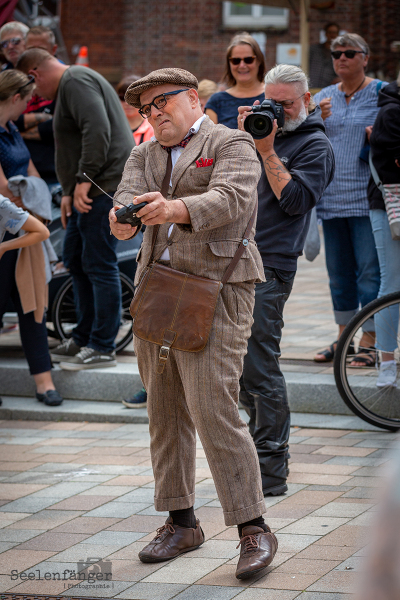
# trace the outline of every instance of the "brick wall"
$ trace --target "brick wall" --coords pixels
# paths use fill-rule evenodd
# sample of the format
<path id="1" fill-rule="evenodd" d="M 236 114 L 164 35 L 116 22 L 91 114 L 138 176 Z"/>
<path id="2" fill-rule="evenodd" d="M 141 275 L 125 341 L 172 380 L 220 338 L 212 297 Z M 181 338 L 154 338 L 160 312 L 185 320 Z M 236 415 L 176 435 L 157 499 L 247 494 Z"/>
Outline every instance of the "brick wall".
<path id="1" fill-rule="evenodd" d="M 122 71 L 124 49 L 123 44 L 123 31 L 122 26 L 125 11 L 124 0 L 92 0 L 88 1 L 78 0 L 61 0 L 61 27 L 66 47 L 71 63 L 75 63 L 76 55 L 71 54 L 74 45 L 84 45 L 88 46 L 90 66 L 100 72 L 111 81 L 119 81 Z"/>
<path id="2" fill-rule="evenodd" d="M 234 31 L 222 29 L 222 3 L 217 0 L 152 0 L 99 0 L 88 2 L 80 0 L 62 0 L 61 26 L 72 62 L 71 48 L 75 44 L 88 44 L 90 65 L 115 82 L 122 73 L 145 74 L 154 69 L 169 66 L 185 68 L 193 72 L 199 79 L 207 78 L 219 81 L 223 75 L 225 51 Z M 310 14 L 310 43 L 318 43 L 320 30 L 327 21 L 335 21 L 348 31 L 359 33 L 365 37 L 372 49 L 370 68 L 374 70 L 380 69 L 391 78 L 395 78 L 398 58 L 389 48 L 391 40 L 400 39 L 399 27 L 400 0 L 335 0 L 334 8 L 327 10 L 311 9 Z M 276 62 L 276 43 L 295 43 L 299 41 L 299 16 L 291 9 L 288 30 L 282 31 L 266 30 L 267 37 L 266 58 L 267 68 L 271 68 Z"/>
<path id="3" fill-rule="evenodd" d="M 390 42 L 400 39 L 400 0 L 386 0 L 383 2 L 378 2 L 371 0 L 363 0 L 363 9 L 360 13 L 360 33 L 366 39 L 370 46 L 371 50 L 371 56 L 369 67 L 374 71 L 378 71 L 388 75 L 392 80 L 396 77 L 399 67 L 399 55 L 389 50 Z"/>

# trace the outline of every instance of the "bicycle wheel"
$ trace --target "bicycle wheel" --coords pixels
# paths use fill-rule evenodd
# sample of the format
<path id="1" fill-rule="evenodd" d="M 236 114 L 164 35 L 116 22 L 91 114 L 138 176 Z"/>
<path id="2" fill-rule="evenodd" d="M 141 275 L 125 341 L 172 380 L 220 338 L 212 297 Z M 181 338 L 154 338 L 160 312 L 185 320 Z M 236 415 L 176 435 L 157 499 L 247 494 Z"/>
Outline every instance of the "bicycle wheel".
<path id="1" fill-rule="evenodd" d="M 76 315 L 72 281 L 72 277 L 69 277 L 59 289 L 53 302 L 52 311 L 52 317 L 55 333 L 60 340 L 71 337 L 72 330 L 76 325 Z M 121 324 L 115 341 L 116 345 L 116 353 L 125 348 L 131 341 L 133 337 L 132 328 L 132 319 L 129 311 L 130 303 L 134 294 L 134 287 L 133 283 L 127 276 L 120 272 L 120 276 L 122 296 L 122 303 Z"/>
<path id="2" fill-rule="evenodd" d="M 349 322 L 339 340 L 334 360 L 334 372 L 336 384 L 339 392 L 346 405 L 358 416 L 367 422 L 381 428 L 396 432 L 400 427 L 400 390 L 398 386 L 399 380 L 399 350 L 400 346 L 399 323 L 400 292 L 396 292 L 377 299 L 367 305 Z M 389 385 L 384 385 L 378 380 L 381 352 L 377 350 L 375 363 L 372 367 L 360 368 L 351 368 L 350 364 L 354 357 L 353 344 L 355 352 L 361 352 L 366 349 L 360 343 L 364 327 L 369 319 L 373 319 L 375 324 L 377 347 L 385 347 L 389 353 L 393 351 L 396 364 L 396 380 Z"/>

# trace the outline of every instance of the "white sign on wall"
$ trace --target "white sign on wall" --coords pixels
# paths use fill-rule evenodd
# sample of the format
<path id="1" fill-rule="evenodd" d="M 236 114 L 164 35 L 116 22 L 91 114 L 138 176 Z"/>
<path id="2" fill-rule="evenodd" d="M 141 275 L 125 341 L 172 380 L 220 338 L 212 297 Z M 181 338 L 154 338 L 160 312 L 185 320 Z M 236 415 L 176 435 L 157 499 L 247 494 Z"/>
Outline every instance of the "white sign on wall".
<path id="1" fill-rule="evenodd" d="M 290 64 L 300 66 L 301 64 L 301 45 L 296 43 L 292 44 L 284 43 L 278 43 L 276 49 L 276 60 L 277 64 Z"/>

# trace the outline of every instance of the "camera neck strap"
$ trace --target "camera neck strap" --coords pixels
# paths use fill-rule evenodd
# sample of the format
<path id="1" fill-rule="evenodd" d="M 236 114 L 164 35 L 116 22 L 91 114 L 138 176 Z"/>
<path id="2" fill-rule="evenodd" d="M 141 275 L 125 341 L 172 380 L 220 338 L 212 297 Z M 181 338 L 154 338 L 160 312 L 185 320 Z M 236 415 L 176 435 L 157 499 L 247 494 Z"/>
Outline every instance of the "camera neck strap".
<path id="1" fill-rule="evenodd" d="M 256 202 L 254 209 L 247 226 L 242 239 L 232 259 L 221 280 L 221 284 L 226 284 L 238 263 L 249 243 L 249 238 L 256 218 L 258 206 L 258 202 Z M 169 151 L 168 156 L 166 172 L 161 187 L 161 193 L 164 198 L 167 198 L 170 181 L 172 170 L 172 161 L 171 154 Z M 153 226 L 152 243 L 149 264 L 153 262 L 154 249 L 160 225 Z"/>

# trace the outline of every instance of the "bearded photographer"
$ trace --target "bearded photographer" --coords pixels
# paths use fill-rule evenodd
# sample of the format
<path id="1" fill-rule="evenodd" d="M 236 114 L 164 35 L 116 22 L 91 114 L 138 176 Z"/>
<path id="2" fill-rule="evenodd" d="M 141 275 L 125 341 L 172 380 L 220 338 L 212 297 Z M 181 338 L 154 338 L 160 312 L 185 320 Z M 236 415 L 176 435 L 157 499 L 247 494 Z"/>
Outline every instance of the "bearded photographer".
<path id="1" fill-rule="evenodd" d="M 306 75 L 299 67 L 281 64 L 269 71 L 265 78 L 265 95 L 269 116 L 263 117 L 260 108 L 245 106 L 239 108 L 238 127 L 253 135 L 263 171 L 258 184 L 258 213 L 255 239 L 262 258 L 266 281 L 257 284 L 253 326 L 244 363 L 240 399 L 250 418 L 249 428 L 256 446 L 261 470 L 264 495 L 281 495 L 287 491 L 286 481 L 288 473 L 290 414 L 284 377 L 279 367 L 280 347 L 284 306 L 291 292 L 296 271 L 298 258 L 302 252 L 310 221 L 310 212 L 319 200 L 334 176 L 334 157 L 331 145 L 326 135 L 319 106 L 310 112 L 311 96 Z"/>

